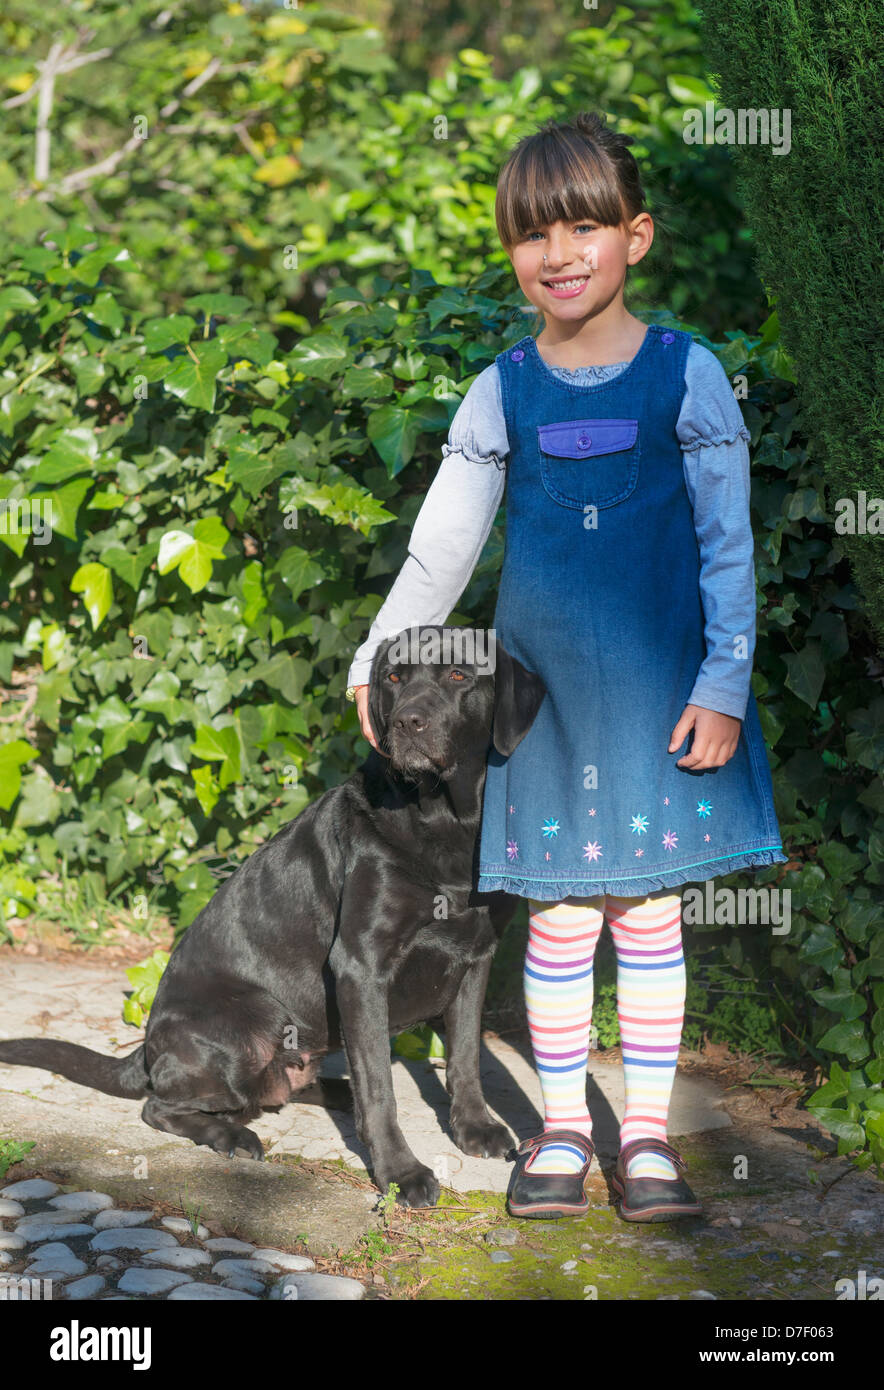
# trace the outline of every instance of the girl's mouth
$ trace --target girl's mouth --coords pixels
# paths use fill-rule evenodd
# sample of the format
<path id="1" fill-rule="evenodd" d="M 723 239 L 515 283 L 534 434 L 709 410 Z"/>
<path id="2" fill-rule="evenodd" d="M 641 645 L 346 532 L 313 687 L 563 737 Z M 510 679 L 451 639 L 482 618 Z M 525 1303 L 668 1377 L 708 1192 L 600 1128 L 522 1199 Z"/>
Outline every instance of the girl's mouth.
<path id="1" fill-rule="evenodd" d="M 542 283 L 549 293 L 557 298 L 570 298 L 579 295 L 587 283 L 590 277 L 585 275 L 567 278 L 563 277 L 553 280 L 549 280 Z"/>

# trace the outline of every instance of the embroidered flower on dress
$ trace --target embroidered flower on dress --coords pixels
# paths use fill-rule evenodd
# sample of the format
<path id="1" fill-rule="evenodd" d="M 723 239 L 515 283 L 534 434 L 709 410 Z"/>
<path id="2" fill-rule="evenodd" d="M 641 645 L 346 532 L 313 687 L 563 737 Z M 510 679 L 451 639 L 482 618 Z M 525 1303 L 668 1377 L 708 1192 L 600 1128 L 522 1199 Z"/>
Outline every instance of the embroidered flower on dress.
<path id="1" fill-rule="evenodd" d="M 631 829 L 633 833 L 647 833 L 648 823 L 648 817 L 641 815 L 637 815 L 632 818 Z"/>
<path id="2" fill-rule="evenodd" d="M 637 848 L 635 852 L 635 857 L 642 857 L 645 851 L 641 848 Z"/>
<path id="3" fill-rule="evenodd" d="M 551 859 L 551 856 L 548 850 L 545 854 L 545 860 L 548 861 Z"/>
<path id="4" fill-rule="evenodd" d="M 596 808 L 592 807 L 594 808 L 589 808 L 588 813 L 591 816 L 595 816 L 597 813 Z"/>
<path id="5" fill-rule="evenodd" d="M 593 861 L 600 857 L 602 852 L 600 844 L 596 842 L 589 842 L 584 846 L 583 851 L 584 855 L 589 861 Z"/>
<path id="6" fill-rule="evenodd" d="M 559 828 L 559 822 L 548 818 L 542 827 L 542 834 L 548 838 L 556 838 Z"/>
<path id="7" fill-rule="evenodd" d="M 518 846 L 516 840 L 509 840 L 507 843 L 506 850 L 508 858 L 513 861 L 518 857 Z"/>
<path id="8" fill-rule="evenodd" d="M 704 841 L 709 842 L 711 839 L 711 837 L 707 832 L 704 836 Z"/>
<path id="9" fill-rule="evenodd" d="M 664 805 L 668 806 L 670 803 L 670 798 L 665 796 L 664 801 Z"/>
<path id="10" fill-rule="evenodd" d="M 667 850 L 672 850 L 677 846 L 678 840 L 676 832 L 670 830 L 664 833 L 662 843 Z"/>
<path id="11" fill-rule="evenodd" d="M 711 804 L 707 799 L 702 799 L 698 802 L 697 809 L 698 816 L 705 818 L 709 816 L 711 812 Z"/>
<path id="12" fill-rule="evenodd" d="M 509 809 L 508 807 L 509 814 L 513 814 L 515 809 L 514 805 L 510 804 Z"/>

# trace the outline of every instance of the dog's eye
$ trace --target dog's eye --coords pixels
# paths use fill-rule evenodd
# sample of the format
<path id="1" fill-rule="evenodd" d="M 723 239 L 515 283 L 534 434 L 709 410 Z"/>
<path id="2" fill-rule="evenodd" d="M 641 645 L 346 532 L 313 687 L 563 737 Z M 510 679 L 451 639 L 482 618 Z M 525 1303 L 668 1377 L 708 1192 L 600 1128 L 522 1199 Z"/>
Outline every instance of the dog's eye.
<path id="1" fill-rule="evenodd" d="M 455 669 L 450 672 L 450 679 L 458 681 L 466 679 L 465 673 L 458 669 Z"/>
<path id="2" fill-rule="evenodd" d="M 395 671 L 391 671 L 388 675 L 389 680 L 394 683 L 400 683 L 400 676 Z"/>

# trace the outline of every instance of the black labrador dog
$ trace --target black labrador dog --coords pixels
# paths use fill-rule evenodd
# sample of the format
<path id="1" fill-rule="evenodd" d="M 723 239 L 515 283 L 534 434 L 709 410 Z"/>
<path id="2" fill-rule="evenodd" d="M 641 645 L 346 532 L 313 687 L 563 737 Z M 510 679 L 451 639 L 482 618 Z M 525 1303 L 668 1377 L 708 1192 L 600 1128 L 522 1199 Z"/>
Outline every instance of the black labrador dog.
<path id="1" fill-rule="evenodd" d="M 0 1062 L 42 1067 L 111 1095 L 145 1099 L 141 1117 L 150 1125 L 232 1156 L 237 1148 L 262 1159 L 262 1142 L 246 1125 L 266 1108 L 279 1107 L 316 1080 L 321 1056 L 344 1045 L 349 1065 L 356 1122 L 382 1192 L 394 1181 L 405 1206 L 433 1206 L 440 1195 L 438 1179 L 411 1152 L 397 1122 L 389 1049 L 390 1035 L 439 1014 L 444 1018 L 452 1134 L 460 1150 L 476 1156 L 503 1156 L 513 1146 L 510 1135 L 487 1111 L 479 1079 L 480 1015 L 496 941 L 518 905 L 512 894 L 476 892 L 480 822 L 488 746 L 507 757 L 527 734 L 546 692 L 543 682 L 506 651 L 491 630 L 435 627 L 413 628 L 381 644 L 372 664 L 368 705 L 378 747 L 350 779 L 320 796 L 251 856 L 224 882 L 175 947 L 160 982 L 142 1044 L 124 1058 L 110 1058 L 78 1045 L 44 1038 L 0 1041 Z"/>

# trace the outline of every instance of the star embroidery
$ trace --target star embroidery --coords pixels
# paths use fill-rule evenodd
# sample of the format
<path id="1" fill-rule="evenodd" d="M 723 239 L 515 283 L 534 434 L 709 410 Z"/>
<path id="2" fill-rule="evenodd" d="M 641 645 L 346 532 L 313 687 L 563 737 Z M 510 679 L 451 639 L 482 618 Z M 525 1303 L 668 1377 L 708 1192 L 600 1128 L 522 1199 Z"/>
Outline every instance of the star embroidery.
<path id="1" fill-rule="evenodd" d="M 597 809 L 593 807 L 588 810 L 588 814 L 591 816 L 595 816 L 597 814 L 596 810 Z"/>
<path id="2" fill-rule="evenodd" d="M 702 818 L 707 818 L 711 812 L 711 804 L 707 799 L 703 799 L 698 802 L 697 809 L 698 816 Z"/>
<path id="3" fill-rule="evenodd" d="M 508 809 L 510 815 L 514 813 L 514 805 L 511 804 Z"/>
<path id="4" fill-rule="evenodd" d="M 584 856 L 591 862 L 599 858 L 602 852 L 600 844 L 596 842 L 588 842 L 583 850 Z"/>
<path id="5" fill-rule="evenodd" d="M 548 850 L 545 854 L 545 861 L 549 861 L 551 857 L 549 852 Z"/>
<path id="6" fill-rule="evenodd" d="M 664 801 L 664 805 L 668 806 L 670 803 L 670 798 L 665 796 Z"/>
<path id="7" fill-rule="evenodd" d="M 518 847 L 517 842 L 513 840 L 509 840 L 507 843 L 506 850 L 508 858 L 513 861 L 518 857 Z"/>
<path id="8" fill-rule="evenodd" d="M 704 841 L 709 842 L 711 839 L 711 837 L 707 832 L 704 836 Z"/>
<path id="9" fill-rule="evenodd" d="M 635 852 L 635 857 L 642 857 L 645 851 L 641 848 L 637 848 Z"/>
<path id="10" fill-rule="evenodd" d="M 667 850 L 672 850 L 677 846 L 678 840 L 676 832 L 670 830 L 664 833 L 662 843 Z"/>
<path id="11" fill-rule="evenodd" d="M 633 833 L 646 833 L 648 826 L 648 818 L 642 815 L 637 815 L 632 818 L 631 829 Z"/>
<path id="12" fill-rule="evenodd" d="M 556 838 L 559 828 L 559 822 L 548 818 L 542 827 L 542 834 L 548 838 Z"/>

